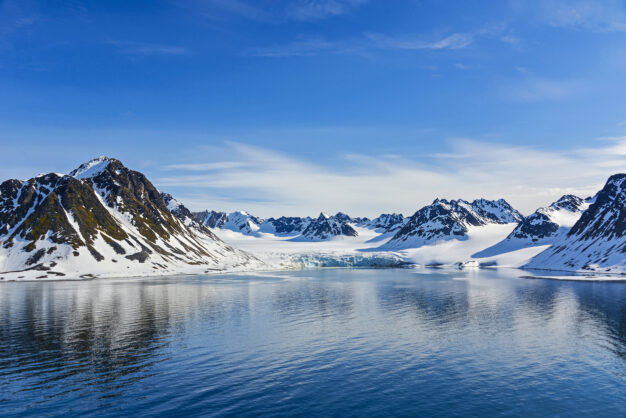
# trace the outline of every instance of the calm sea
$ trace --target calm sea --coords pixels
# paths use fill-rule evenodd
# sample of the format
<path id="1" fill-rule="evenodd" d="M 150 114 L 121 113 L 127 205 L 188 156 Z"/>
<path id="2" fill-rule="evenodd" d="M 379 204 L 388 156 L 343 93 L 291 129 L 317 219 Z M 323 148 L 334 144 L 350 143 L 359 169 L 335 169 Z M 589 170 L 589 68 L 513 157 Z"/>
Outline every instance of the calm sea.
<path id="1" fill-rule="evenodd" d="M 326 270 L 263 274 L 0 284 L 0 416 L 340 416 L 626 416 L 626 283 L 593 283 L 519 278 L 516 272 L 487 270 L 453 271 L 423 269 L 373 270 Z"/>

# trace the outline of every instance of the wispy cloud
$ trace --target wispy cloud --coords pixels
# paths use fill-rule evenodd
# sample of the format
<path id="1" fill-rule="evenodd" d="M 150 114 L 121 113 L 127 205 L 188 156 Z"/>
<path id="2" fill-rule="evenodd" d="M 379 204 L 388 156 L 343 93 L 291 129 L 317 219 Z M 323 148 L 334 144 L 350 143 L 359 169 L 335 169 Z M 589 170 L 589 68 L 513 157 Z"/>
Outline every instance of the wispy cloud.
<path id="1" fill-rule="evenodd" d="M 626 167 L 626 137 L 608 142 L 597 142 L 593 148 L 579 148 L 560 151 L 548 151 L 526 146 L 508 146 L 463 139 L 450 141 L 448 152 L 433 155 L 417 161 L 394 155 L 374 156 L 359 154 L 346 155 L 340 168 L 327 166 L 267 149 L 236 143 L 225 144 L 225 153 L 232 156 L 220 170 L 214 160 L 202 170 L 204 163 L 177 164 L 178 172 L 156 178 L 160 188 L 194 190 L 192 194 L 178 193 L 181 199 L 195 209 L 208 208 L 226 210 L 245 209 L 263 216 L 296 214 L 312 215 L 321 210 L 335 211 L 342 210 L 358 215 L 373 215 L 385 211 L 400 211 L 410 214 L 436 197 L 475 199 L 479 197 L 508 199 L 514 206 L 527 213 L 568 193 L 586 196 L 595 193 L 610 174 Z M 234 163 L 242 163 L 238 168 Z"/>
<path id="2" fill-rule="evenodd" d="M 310 56 L 325 53 L 330 53 L 334 54 L 344 52 L 355 52 L 355 46 L 351 46 L 347 44 L 328 41 L 322 38 L 302 38 L 287 44 L 270 46 L 261 48 L 255 48 L 247 51 L 246 55 L 262 57 L 281 57 L 304 56 Z"/>
<path id="3" fill-rule="evenodd" d="M 517 1 L 518 8 L 525 9 L 542 21 L 552 26 L 601 32 L 626 31 L 626 5 L 623 0 L 537 0 L 533 1 Z"/>
<path id="4" fill-rule="evenodd" d="M 288 3 L 285 12 L 285 16 L 291 19 L 298 20 L 317 20 L 335 16 L 343 15 L 351 12 L 356 8 L 366 3 L 368 0 L 296 0 Z"/>
<path id="5" fill-rule="evenodd" d="M 454 33 L 439 39 L 431 40 L 426 40 L 414 37 L 399 37 L 370 33 L 365 36 L 373 42 L 373 46 L 383 49 L 414 50 L 428 50 L 459 49 L 466 48 L 474 42 L 475 35 L 470 33 Z"/>
<path id="6" fill-rule="evenodd" d="M 300 38 L 290 43 L 248 50 L 247 54 L 252 56 L 273 57 L 306 56 L 325 54 L 343 54 L 368 55 L 377 51 L 427 51 L 456 50 L 465 48 L 471 45 L 478 35 L 473 33 L 454 33 L 438 38 L 432 38 L 428 39 L 422 35 L 395 36 L 377 33 L 365 33 L 357 37 L 337 41 L 333 41 L 318 37 Z"/>
<path id="7" fill-rule="evenodd" d="M 130 41 L 117 41 L 114 40 L 106 42 L 116 47 L 119 53 L 132 56 L 181 56 L 188 55 L 192 52 L 188 48 L 179 46 Z"/>
<path id="8" fill-rule="evenodd" d="M 551 101 L 570 99 L 580 95 L 587 91 L 587 85 L 583 80 L 560 79 L 551 79 L 532 75 L 524 71 L 521 78 L 517 80 L 504 82 L 499 85 L 498 89 L 501 97 L 507 100 L 511 100 L 524 102 Z"/>
<path id="9" fill-rule="evenodd" d="M 369 0 L 287 0 L 271 1 L 217 0 L 177 0 L 173 4 L 189 10 L 196 14 L 212 20 L 218 19 L 235 18 L 264 22 L 277 23 L 288 21 L 314 21 L 332 17 L 344 15 L 365 4 Z"/>
<path id="10" fill-rule="evenodd" d="M 164 167 L 167 170 L 196 171 L 204 171 L 223 170 L 227 169 L 240 168 L 248 166 L 247 162 L 239 161 L 223 161 L 221 162 L 181 164 L 176 164 L 168 165 Z"/>

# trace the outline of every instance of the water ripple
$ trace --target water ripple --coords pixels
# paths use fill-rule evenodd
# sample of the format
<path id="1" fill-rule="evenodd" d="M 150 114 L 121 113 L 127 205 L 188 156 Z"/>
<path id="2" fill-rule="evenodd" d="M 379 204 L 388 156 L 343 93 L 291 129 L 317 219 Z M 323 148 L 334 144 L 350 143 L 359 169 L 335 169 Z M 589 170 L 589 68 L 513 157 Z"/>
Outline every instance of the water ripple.
<path id="1" fill-rule="evenodd" d="M 494 271 L 476 273 L 414 272 L 407 270 L 324 270 L 317 272 L 278 273 L 267 276 L 217 276 L 164 279 L 44 283 L 13 283 L 0 285 L 0 407 L 2 415 L 65 416 L 225 416 L 378 416 L 578 415 L 623 417 L 626 395 L 626 283 L 587 283 L 522 280 L 500 276 Z"/>

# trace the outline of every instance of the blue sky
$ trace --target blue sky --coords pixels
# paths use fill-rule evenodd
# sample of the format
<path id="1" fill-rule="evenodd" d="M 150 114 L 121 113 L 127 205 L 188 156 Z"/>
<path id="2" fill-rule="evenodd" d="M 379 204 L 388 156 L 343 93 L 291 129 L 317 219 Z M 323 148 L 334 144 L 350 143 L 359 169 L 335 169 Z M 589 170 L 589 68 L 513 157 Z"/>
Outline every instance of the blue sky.
<path id="1" fill-rule="evenodd" d="M 370 216 L 385 210 L 411 213 L 437 196 L 450 198 L 503 197 L 526 213 L 566 193 L 590 194 L 612 173 L 623 171 L 626 160 L 626 1 L 605 0 L 449 1 L 407 0 L 244 0 L 62 1 L 0 0 L 0 178 L 27 178 L 39 172 L 64 172 L 97 155 L 110 155 L 147 174 L 158 187 L 173 194 L 193 209 L 248 210 L 263 216 L 341 211 Z"/>

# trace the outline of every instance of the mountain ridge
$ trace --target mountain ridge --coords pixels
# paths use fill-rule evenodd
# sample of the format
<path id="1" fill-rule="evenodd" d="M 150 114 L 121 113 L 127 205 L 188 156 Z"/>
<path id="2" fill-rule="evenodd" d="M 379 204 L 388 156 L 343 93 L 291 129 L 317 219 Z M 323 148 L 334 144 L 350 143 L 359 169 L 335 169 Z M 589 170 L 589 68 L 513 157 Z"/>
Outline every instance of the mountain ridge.
<path id="1" fill-rule="evenodd" d="M 192 232 L 168 207 L 163 195 L 142 173 L 128 169 L 118 159 L 99 157 L 81 165 L 65 176 L 53 173 L 37 176 L 25 181 L 7 180 L 0 185 L 0 271 L 23 270 L 41 270 L 40 279 L 51 274 L 60 276 L 89 274 L 93 275 L 119 273 L 150 275 L 160 273 L 177 273 L 187 269 L 193 271 L 221 268 L 226 266 L 256 262 L 255 258 L 231 247 L 215 236 L 211 231 L 199 229 Z M 180 203 L 178 207 L 180 217 L 190 214 Z"/>

